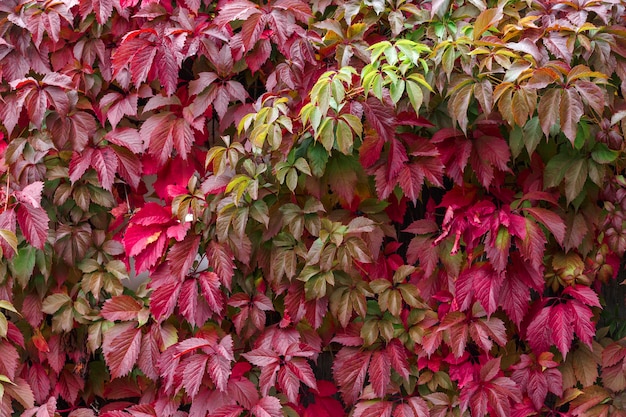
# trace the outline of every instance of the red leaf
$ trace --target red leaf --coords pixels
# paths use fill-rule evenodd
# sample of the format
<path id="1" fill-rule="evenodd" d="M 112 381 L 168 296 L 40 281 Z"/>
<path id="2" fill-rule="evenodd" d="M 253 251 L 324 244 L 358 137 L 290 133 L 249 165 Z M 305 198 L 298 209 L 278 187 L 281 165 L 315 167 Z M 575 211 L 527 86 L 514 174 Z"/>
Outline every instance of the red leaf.
<path id="1" fill-rule="evenodd" d="M 122 118 L 127 115 L 132 116 L 137 116 L 138 93 L 134 93 L 123 95 L 117 92 L 111 92 L 104 95 L 100 101 L 100 108 L 106 115 L 113 129 L 115 129 Z M 121 130 L 133 131 L 135 129 L 125 128 L 121 128 Z M 101 122 L 104 126 L 104 121 Z"/>
<path id="2" fill-rule="evenodd" d="M 200 240 L 200 235 L 188 235 L 185 239 L 174 244 L 169 251 L 167 256 L 167 260 L 170 264 L 170 268 L 173 274 L 174 274 L 180 279 L 187 275 L 191 266 L 198 255 L 198 251 Z"/>
<path id="3" fill-rule="evenodd" d="M 408 164 L 403 166 L 398 175 L 398 182 L 408 199 L 412 201 L 414 205 L 419 198 L 424 181 L 424 173 L 418 164 Z"/>
<path id="4" fill-rule="evenodd" d="M 384 138 L 377 134 L 372 134 L 370 135 L 366 135 L 360 148 L 359 149 L 359 159 L 364 168 L 368 168 L 370 167 L 380 160 L 380 156 L 385 142 Z"/>
<path id="5" fill-rule="evenodd" d="M 353 417 L 391 417 L 391 413 L 393 409 L 393 403 L 389 401 L 363 401 L 356 404 L 354 410 Z"/>
<path id="6" fill-rule="evenodd" d="M 111 148 L 117 157 L 118 160 L 117 169 L 119 175 L 123 179 L 135 190 L 138 188 L 142 173 L 142 164 L 138 156 L 128 149 L 115 145 L 111 145 Z"/>
<path id="7" fill-rule="evenodd" d="M 279 359 L 277 354 L 273 350 L 265 348 L 257 348 L 241 355 L 251 363 L 262 368 L 272 364 L 278 363 Z"/>
<path id="8" fill-rule="evenodd" d="M 354 404 L 361 394 L 368 371 L 371 355 L 371 351 L 362 351 L 358 348 L 342 347 L 337 354 L 333 363 L 333 374 L 345 403 L 349 405 Z"/>
<path id="9" fill-rule="evenodd" d="M 591 309 L 577 300 L 571 300 L 568 304 L 570 311 L 569 313 L 574 326 L 574 331 L 581 341 L 591 347 L 593 338 L 595 334 L 595 325 L 593 321 L 593 313 Z"/>
<path id="10" fill-rule="evenodd" d="M 576 138 L 578 124 L 584 113 L 583 104 L 579 94 L 574 88 L 567 88 L 562 90 L 559 113 L 559 120 L 563 134 L 568 138 L 573 145 Z"/>
<path id="11" fill-rule="evenodd" d="M 428 406 L 424 399 L 420 397 L 411 397 L 407 401 L 413 410 L 415 417 L 429 417 L 430 413 L 429 412 Z"/>
<path id="12" fill-rule="evenodd" d="M 519 253 L 514 252 L 511 257 L 502 285 L 499 302 L 503 309 L 512 320 L 519 327 L 529 309 L 530 297 L 530 288 L 538 289 L 536 283 L 538 277 L 540 285 L 544 284 L 542 274 L 535 270 L 532 265 L 523 262 L 520 258 Z"/>
<path id="13" fill-rule="evenodd" d="M 105 302 L 101 310 L 102 317 L 110 321 L 117 321 L 115 320 L 128 321 L 137 319 L 138 314 L 144 306 L 134 298 L 127 295 L 118 295 L 120 296 L 115 296 Z"/>
<path id="14" fill-rule="evenodd" d="M 136 154 L 143 152 L 144 148 L 144 144 L 140 134 L 136 129 L 125 127 L 117 128 L 110 131 L 105 135 L 105 139 L 111 143 L 127 149 L 133 153 Z"/>
<path id="15" fill-rule="evenodd" d="M 111 191 L 115 176 L 115 174 L 118 164 L 118 159 L 113 151 L 108 147 L 104 148 L 100 148 L 94 149 L 92 156 L 91 164 L 96 171 L 100 183 L 105 190 Z"/>
<path id="16" fill-rule="evenodd" d="M 184 368 L 182 375 L 182 384 L 189 396 L 193 399 L 198 392 L 206 371 L 207 363 L 209 359 L 209 356 L 202 354 L 194 354 L 185 359 L 181 364 Z"/>
<path id="17" fill-rule="evenodd" d="M 55 395 L 60 395 L 64 400 L 70 404 L 75 404 L 79 393 L 84 390 L 85 384 L 85 380 L 79 375 L 66 367 L 62 371 L 54 390 Z"/>
<path id="18" fill-rule="evenodd" d="M 370 96 L 363 104 L 363 108 L 366 120 L 374 129 L 378 135 L 384 142 L 388 142 L 394 139 L 396 122 L 392 106 L 387 106 L 378 99 L 372 96 Z"/>
<path id="19" fill-rule="evenodd" d="M 207 248 L 207 255 L 209 264 L 215 271 L 223 285 L 229 290 L 231 289 L 231 284 L 234 273 L 234 258 L 228 246 L 213 240 L 212 239 Z"/>
<path id="20" fill-rule="evenodd" d="M 171 275 L 166 263 L 165 266 L 159 268 L 153 275 L 149 286 L 154 289 L 150 296 L 150 310 L 155 319 L 159 322 L 169 317 L 173 312 L 177 302 L 181 290 L 182 282 L 171 279 Z"/>
<path id="21" fill-rule="evenodd" d="M 231 373 L 231 363 L 234 359 L 233 352 L 233 341 L 231 336 L 227 335 L 222 339 L 217 347 L 216 346 L 215 353 L 209 358 L 208 370 L 210 375 L 219 391 L 225 392 L 228 387 L 228 383 Z"/>
<path id="22" fill-rule="evenodd" d="M 463 412 L 471 407 L 472 416 L 481 417 L 488 415 L 495 415 L 499 417 L 507 417 L 511 415 L 511 401 L 522 402 L 522 397 L 520 392 L 514 381 L 507 377 L 496 377 L 500 371 L 500 358 L 495 358 L 487 362 L 480 371 L 480 378 L 470 382 L 461 389 L 460 402 L 461 411 Z"/>
<path id="23" fill-rule="evenodd" d="M 28 379 L 31 388 L 33 392 L 34 397 L 37 403 L 44 403 L 49 396 L 51 387 L 50 383 L 50 379 L 48 374 L 42 365 L 38 363 L 32 363 L 28 368 L 27 372 L 28 374 Z"/>
<path id="24" fill-rule="evenodd" d="M 505 172 L 509 171 L 507 164 L 511 157 L 510 151 L 507 143 L 504 139 L 497 137 L 485 135 L 476 135 L 477 136 L 473 142 L 473 150 L 470 159 L 471 165 L 479 181 L 485 188 L 489 188 L 494 178 L 494 167 L 500 171 Z"/>
<path id="25" fill-rule="evenodd" d="M 543 259 L 545 248 L 547 241 L 540 227 L 532 220 L 526 217 L 525 221 L 526 229 L 526 235 L 519 246 L 521 255 L 525 260 L 529 261 L 534 268 L 539 271 L 543 271 Z"/>
<path id="26" fill-rule="evenodd" d="M 218 15 L 214 18 L 213 23 L 219 26 L 223 26 L 233 21 L 238 20 L 246 21 L 251 15 L 259 13 L 261 12 L 257 9 L 258 5 L 247 0 L 227 1 L 223 0 L 218 3 Z"/>
<path id="27" fill-rule="evenodd" d="M 43 250 L 48 236 L 49 224 L 49 219 L 45 210 L 40 207 L 35 208 L 28 204 L 21 204 L 17 210 L 17 221 L 24 236 L 28 242 L 28 243 L 37 248 Z"/>
<path id="28" fill-rule="evenodd" d="M 552 338 L 553 342 L 565 358 L 569 351 L 574 334 L 574 330 L 571 321 L 570 310 L 566 304 L 556 304 L 550 308 L 550 325 L 552 332 Z"/>
<path id="29" fill-rule="evenodd" d="M 553 235 L 559 244 L 562 246 L 565 238 L 566 227 L 563 219 L 559 215 L 552 211 L 547 209 L 536 207 L 529 207 L 523 209 L 543 224 Z"/>
<path id="30" fill-rule="evenodd" d="M 211 309 L 215 313 L 220 314 L 224 306 L 224 295 L 220 288 L 220 282 L 218 276 L 213 272 L 204 272 L 198 275 L 198 279 L 202 293 L 203 294 Z"/>
<path id="31" fill-rule="evenodd" d="M 146 376 L 154 381 L 158 380 L 159 375 L 158 372 L 158 360 L 161 353 L 159 346 L 160 335 L 158 334 L 160 330 L 160 326 L 154 324 L 147 333 L 143 334 L 142 338 L 141 349 L 138 359 L 138 367 Z"/>
<path id="32" fill-rule="evenodd" d="M 409 367 L 408 360 L 407 351 L 403 344 L 397 339 L 393 339 L 387 346 L 386 351 L 389 357 L 391 364 L 393 368 L 402 378 L 407 379 L 409 378 Z"/>
<path id="33" fill-rule="evenodd" d="M 282 407 L 278 398 L 271 396 L 265 396 L 258 401 L 250 411 L 253 416 L 258 417 L 283 417 Z"/>
<path id="34" fill-rule="evenodd" d="M 93 148 L 86 148 L 80 152 L 75 152 L 72 157 L 69 168 L 70 180 L 73 184 L 74 183 L 79 180 L 91 165 L 92 161 L 92 154 L 94 150 Z"/>
<path id="35" fill-rule="evenodd" d="M 576 285 L 566 287 L 562 294 L 566 295 L 570 295 L 575 299 L 587 305 L 597 307 L 601 307 L 597 293 L 592 290 L 591 288 L 584 285 L 578 284 L 574 284 Z"/>
<path id="36" fill-rule="evenodd" d="M 227 385 L 227 396 L 234 399 L 241 405 L 248 409 L 252 408 L 255 403 L 260 399 L 257 386 L 248 379 L 244 377 L 233 377 L 236 369 L 238 365 L 243 363 L 238 363 L 233 368 L 232 376 Z"/>
<path id="37" fill-rule="evenodd" d="M 245 60 L 248 67 L 252 73 L 257 72 L 269 58 L 272 50 L 272 46 L 271 42 L 267 39 L 261 39 L 256 45 L 252 51 L 245 56 Z"/>
<path id="38" fill-rule="evenodd" d="M 36 417 L 54 417 L 57 409 L 57 401 L 55 397 L 51 396 L 46 403 L 38 407 L 34 407 L 23 412 L 21 417 L 31 417 L 36 415 Z"/>
<path id="39" fill-rule="evenodd" d="M 12 208 L 8 208 L 8 209 L 0 213 L 0 229 L 8 230 L 14 233 L 16 232 L 16 219 L 15 210 Z M 15 252 L 12 247 L 5 239 L 0 237 L 0 248 L 5 258 L 10 259 L 14 256 Z M 32 315 L 25 314 L 27 321 Z M 38 322 L 34 327 L 39 324 Z"/>
<path id="40" fill-rule="evenodd" d="M 547 351 L 552 343 L 550 320 L 550 308 L 540 308 L 531 320 L 527 328 L 526 335 L 526 339 L 534 352 L 542 352 Z"/>
<path id="41" fill-rule="evenodd" d="M 127 375 L 133 368 L 137 361 L 141 344 L 141 328 L 136 328 L 136 323 L 127 323 L 117 324 L 108 330 L 104 332 L 102 348 L 106 361 L 111 373 L 111 378 L 117 378 Z"/>
<path id="42" fill-rule="evenodd" d="M 371 358 L 370 367 L 368 372 L 375 396 L 379 398 L 385 397 L 390 380 L 391 365 L 389 357 L 385 351 L 375 351 Z"/>

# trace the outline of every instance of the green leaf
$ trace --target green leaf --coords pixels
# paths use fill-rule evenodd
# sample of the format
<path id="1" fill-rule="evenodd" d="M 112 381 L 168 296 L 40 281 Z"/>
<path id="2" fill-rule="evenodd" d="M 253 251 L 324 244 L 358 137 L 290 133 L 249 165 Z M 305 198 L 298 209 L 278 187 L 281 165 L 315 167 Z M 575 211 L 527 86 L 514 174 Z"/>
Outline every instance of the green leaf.
<path id="1" fill-rule="evenodd" d="M 574 147 L 578 150 L 582 149 L 586 142 L 591 138 L 590 133 L 589 124 L 584 121 L 580 121 L 577 128 L 576 137 L 574 141 Z"/>
<path id="2" fill-rule="evenodd" d="M 416 82 L 409 80 L 406 84 L 406 89 L 410 102 L 416 113 L 419 113 L 419 110 L 423 102 L 423 93 L 420 87 Z"/>
<path id="3" fill-rule="evenodd" d="M 324 175 L 329 158 L 329 154 L 324 148 L 323 146 L 317 143 L 313 143 L 307 150 L 307 155 L 311 169 L 312 174 L 316 177 L 321 177 Z"/>
<path id="4" fill-rule="evenodd" d="M 32 277 L 36 259 L 36 248 L 29 246 L 18 250 L 16 255 L 10 264 L 10 268 L 15 279 L 19 282 L 22 287 L 26 287 L 31 277 Z"/>
<path id="5" fill-rule="evenodd" d="M 509 145 L 511 152 L 513 158 L 517 158 L 521 152 L 524 146 L 524 139 L 523 130 L 518 125 L 514 125 L 509 136 Z"/>
<path id="6" fill-rule="evenodd" d="M 312 176 L 311 171 L 308 163 L 305 158 L 300 157 L 295 161 L 294 166 L 296 168 L 301 172 L 309 176 Z"/>
<path id="7" fill-rule="evenodd" d="M 562 182 L 564 177 L 575 157 L 572 157 L 569 153 L 563 152 L 557 154 L 549 160 L 545 168 L 544 175 L 544 187 L 554 187 L 558 185 Z"/>
<path id="8" fill-rule="evenodd" d="M 362 136 L 363 126 L 360 118 L 357 117 L 351 114 L 343 114 L 340 118 L 346 121 L 354 132 L 355 132 L 357 136 L 361 137 Z"/>
<path id="9" fill-rule="evenodd" d="M 528 153 L 531 157 L 541 140 L 544 136 L 541 127 L 539 119 L 536 115 L 526 122 L 524 126 L 524 143 Z"/>
<path id="10" fill-rule="evenodd" d="M 593 151 L 591 152 L 591 156 L 594 161 L 600 164 L 608 164 L 613 162 L 619 157 L 619 152 L 609 149 L 607 145 L 603 143 L 597 143 L 594 147 Z"/>
<path id="11" fill-rule="evenodd" d="M 286 183 L 288 188 L 293 192 L 294 192 L 297 186 L 298 181 L 298 177 L 297 172 L 295 168 L 290 168 L 287 172 L 286 179 Z"/>
<path id="12" fill-rule="evenodd" d="M 334 133 L 335 124 L 334 120 L 330 118 L 326 118 L 322 123 L 319 131 L 318 138 L 328 153 L 332 150 L 335 140 L 334 136 L 335 132 Z"/>
<path id="13" fill-rule="evenodd" d="M 405 87 L 405 81 L 401 79 L 400 79 L 396 82 L 391 84 L 390 87 L 390 93 L 392 100 L 396 105 L 398 102 L 402 97 L 404 93 Z"/>
<path id="14" fill-rule="evenodd" d="M 348 155 L 352 152 L 353 140 L 353 136 L 352 131 L 346 122 L 340 119 L 337 124 L 336 134 L 336 138 L 337 146 L 338 150 L 344 154 Z"/>

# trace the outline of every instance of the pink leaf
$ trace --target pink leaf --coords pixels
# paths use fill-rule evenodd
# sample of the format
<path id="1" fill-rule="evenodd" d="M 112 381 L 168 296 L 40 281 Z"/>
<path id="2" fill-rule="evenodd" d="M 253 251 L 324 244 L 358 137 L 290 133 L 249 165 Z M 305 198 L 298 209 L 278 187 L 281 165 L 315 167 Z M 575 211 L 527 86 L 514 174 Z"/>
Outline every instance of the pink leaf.
<path id="1" fill-rule="evenodd" d="M 132 370 L 138 358 L 141 344 L 141 328 L 136 328 L 136 323 L 127 323 L 117 324 L 105 332 L 102 347 L 105 358 L 110 370 L 112 379 L 124 376 Z"/>
<path id="2" fill-rule="evenodd" d="M 104 148 L 98 148 L 93 151 L 91 164 L 96 171 L 100 183 L 105 190 L 111 191 L 115 176 L 118 164 L 118 159 L 113 151 L 108 147 Z"/>
<path id="3" fill-rule="evenodd" d="M 144 306 L 134 298 L 127 295 L 118 295 L 120 296 L 115 296 L 105 302 L 101 310 L 102 317 L 110 321 L 117 321 L 115 320 L 127 321 L 136 319 L 138 314 Z"/>
<path id="4" fill-rule="evenodd" d="M 385 397 L 390 380 L 391 363 L 389 357 L 385 351 L 375 351 L 371 358 L 369 373 L 370 380 L 376 397 L 381 398 Z"/>
<path id="5" fill-rule="evenodd" d="M 198 275 L 198 280 L 200 284 L 201 291 L 213 312 L 219 314 L 222 310 L 224 306 L 224 293 L 221 291 L 219 278 L 217 276 L 214 272 L 204 272 Z"/>
<path id="6" fill-rule="evenodd" d="M 20 191 L 15 191 L 15 198 L 22 203 L 27 204 L 36 209 L 41 207 L 41 196 L 43 189 L 44 185 L 42 181 L 36 181 L 31 183 L 25 187 Z"/>
<path id="7" fill-rule="evenodd" d="M 17 221 L 24 236 L 31 245 L 39 249 L 44 249 L 45 244 L 48 236 L 49 224 L 49 219 L 45 210 L 41 207 L 35 208 L 28 204 L 21 204 L 17 210 Z"/>
<path id="8" fill-rule="evenodd" d="M 365 379 L 367 375 L 371 356 L 371 352 L 349 347 L 342 347 L 338 353 L 333 363 L 333 374 L 343 398 L 346 403 L 350 405 L 355 403 L 362 392 Z"/>
<path id="9" fill-rule="evenodd" d="M 537 207 L 528 207 L 523 210 L 530 214 L 544 225 L 554 236 L 558 243 L 562 246 L 565 238 L 566 229 L 564 220 L 556 213 L 550 210 Z"/>
<path id="10" fill-rule="evenodd" d="M 250 411 L 254 417 L 283 417 L 282 407 L 278 398 L 271 396 L 267 396 L 262 398 L 252 407 Z"/>
<path id="11" fill-rule="evenodd" d="M 188 235 L 185 239 L 180 242 L 175 243 L 169 251 L 167 256 L 167 260 L 170 264 L 171 271 L 178 277 L 182 278 L 188 273 L 191 266 L 198 254 L 198 249 L 200 241 L 200 235 Z"/>

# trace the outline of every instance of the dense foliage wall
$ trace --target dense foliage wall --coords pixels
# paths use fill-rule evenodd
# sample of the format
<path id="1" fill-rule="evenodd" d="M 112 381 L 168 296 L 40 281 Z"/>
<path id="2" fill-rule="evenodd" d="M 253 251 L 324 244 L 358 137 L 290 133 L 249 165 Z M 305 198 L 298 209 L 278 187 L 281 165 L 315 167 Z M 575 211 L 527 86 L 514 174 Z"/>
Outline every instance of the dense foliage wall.
<path id="1" fill-rule="evenodd" d="M 626 335 L 621 296 L 607 306 L 601 288 L 615 285 L 626 243 L 625 128 L 626 124 L 626 5 L 620 0 L 434 0 L 430 1 L 250 0 L 3 0 L 0 4 L 0 251 L 0 416 L 306 417 L 554 416 L 626 416 Z"/>

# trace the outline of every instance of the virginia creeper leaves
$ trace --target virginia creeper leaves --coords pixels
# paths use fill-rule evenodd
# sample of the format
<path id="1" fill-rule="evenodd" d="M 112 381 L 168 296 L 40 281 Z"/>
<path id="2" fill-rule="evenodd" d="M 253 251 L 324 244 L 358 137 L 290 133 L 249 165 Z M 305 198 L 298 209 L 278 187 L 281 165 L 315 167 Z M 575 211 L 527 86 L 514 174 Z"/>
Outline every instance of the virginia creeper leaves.
<path id="1" fill-rule="evenodd" d="M 625 42 L 621 5 L 614 2 L 488 4 L 484 0 L 416 2 L 253 1 L 87 0 L 33 1 L 5 0 L 0 7 L 0 415 L 45 416 L 277 417 L 287 415 L 334 417 L 414 417 L 468 414 L 498 416 L 620 414 L 619 392 L 624 389 L 624 334 L 610 297 L 626 247 L 624 228 Z"/>

